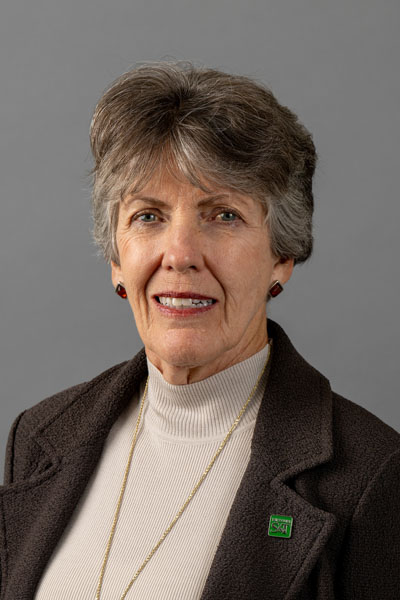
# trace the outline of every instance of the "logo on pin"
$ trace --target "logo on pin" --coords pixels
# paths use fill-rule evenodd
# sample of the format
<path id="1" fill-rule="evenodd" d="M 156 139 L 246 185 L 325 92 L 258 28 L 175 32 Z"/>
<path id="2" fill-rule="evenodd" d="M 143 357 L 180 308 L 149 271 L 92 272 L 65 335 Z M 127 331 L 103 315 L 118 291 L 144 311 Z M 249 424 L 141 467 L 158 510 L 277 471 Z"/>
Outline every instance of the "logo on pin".
<path id="1" fill-rule="evenodd" d="M 271 515 L 269 523 L 268 535 L 274 537 L 287 538 L 291 537 L 293 522 L 293 517 L 289 516 L 277 515 Z"/>

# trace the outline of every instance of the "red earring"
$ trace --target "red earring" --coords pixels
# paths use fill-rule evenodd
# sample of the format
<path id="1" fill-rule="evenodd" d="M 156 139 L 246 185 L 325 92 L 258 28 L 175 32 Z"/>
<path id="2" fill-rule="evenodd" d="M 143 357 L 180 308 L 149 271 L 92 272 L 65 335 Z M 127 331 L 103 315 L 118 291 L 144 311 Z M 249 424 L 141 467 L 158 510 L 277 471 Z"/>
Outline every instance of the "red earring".
<path id="1" fill-rule="evenodd" d="M 127 299 L 127 295 L 125 287 L 119 282 L 115 289 L 115 291 L 121 298 L 126 299 Z"/>
<path id="2" fill-rule="evenodd" d="M 278 280 L 270 287 L 269 293 L 271 297 L 275 297 L 277 296 L 283 291 L 283 287 Z"/>

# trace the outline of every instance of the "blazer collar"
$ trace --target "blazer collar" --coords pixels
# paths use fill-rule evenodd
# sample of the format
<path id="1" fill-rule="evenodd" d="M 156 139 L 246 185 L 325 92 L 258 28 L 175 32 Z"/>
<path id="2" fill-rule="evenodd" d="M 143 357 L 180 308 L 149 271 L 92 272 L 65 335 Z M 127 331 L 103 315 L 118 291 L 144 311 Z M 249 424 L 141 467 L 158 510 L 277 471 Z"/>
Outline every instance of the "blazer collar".
<path id="1" fill-rule="evenodd" d="M 332 394 L 329 381 L 306 361 L 295 349 L 288 337 L 280 326 L 272 320 L 268 320 L 268 334 L 273 340 L 273 350 L 266 392 L 259 413 L 254 432 L 252 450 L 267 462 L 272 476 L 279 476 L 283 481 L 300 472 L 328 461 L 333 457 L 332 426 Z"/>
<path id="2" fill-rule="evenodd" d="M 253 436 L 252 451 L 268 464 L 273 475 L 279 475 L 284 479 L 330 459 L 333 454 L 331 420 L 331 388 L 328 380 L 304 360 L 294 347 L 282 328 L 269 318 L 268 323 L 268 335 L 273 341 L 273 349 L 270 363 L 266 393 L 260 408 Z M 113 368 L 93 380 L 56 413 L 51 414 L 37 427 L 31 436 L 54 458 L 60 459 L 80 446 L 95 446 L 104 441 L 113 424 L 132 398 L 142 380 L 147 376 L 146 356 L 143 348 L 134 359 Z"/>

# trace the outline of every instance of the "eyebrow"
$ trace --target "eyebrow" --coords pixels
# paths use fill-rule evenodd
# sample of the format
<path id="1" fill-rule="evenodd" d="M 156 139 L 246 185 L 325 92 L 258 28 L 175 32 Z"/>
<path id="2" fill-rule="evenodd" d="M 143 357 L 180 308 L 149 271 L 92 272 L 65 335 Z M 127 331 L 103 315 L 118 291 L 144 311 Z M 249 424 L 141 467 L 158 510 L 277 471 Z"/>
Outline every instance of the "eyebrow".
<path id="1" fill-rule="evenodd" d="M 125 198 L 122 203 L 124 206 L 128 207 L 137 202 L 148 202 L 155 206 L 159 208 L 166 208 L 169 204 L 163 200 L 149 196 L 132 196 L 129 198 Z M 216 204 L 222 200 L 227 200 L 231 195 L 224 193 L 214 194 L 203 199 L 198 201 L 198 205 L 200 208 L 204 206 L 210 206 Z M 240 200 L 246 204 L 247 204 L 245 197 Z"/>
<path id="2" fill-rule="evenodd" d="M 123 202 L 124 206 L 128 207 L 136 202 L 148 202 L 155 206 L 160 208 L 164 208 L 168 206 L 168 203 L 164 201 L 154 197 L 148 196 L 134 196 L 129 198 L 124 199 Z M 214 204 L 224 199 L 229 198 L 229 195 L 225 193 L 215 194 L 206 198 L 202 199 L 198 202 L 198 206 L 201 207 Z"/>

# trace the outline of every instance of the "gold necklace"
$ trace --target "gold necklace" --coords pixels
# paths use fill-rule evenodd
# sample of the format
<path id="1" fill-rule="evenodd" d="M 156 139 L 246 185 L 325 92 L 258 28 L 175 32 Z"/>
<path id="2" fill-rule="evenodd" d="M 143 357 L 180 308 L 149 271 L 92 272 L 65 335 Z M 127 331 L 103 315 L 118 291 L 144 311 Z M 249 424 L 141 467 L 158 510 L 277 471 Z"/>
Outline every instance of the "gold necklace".
<path id="1" fill-rule="evenodd" d="M 164 532 L 159 540 L 150 552 L 131 580 L 129 584 L 123 593 L 120 600 L 124 600 L 133 584 L 141 572 L 160 546 L 180 517 L 200 487 L 234 430 L 237 426 L 251 399 L 256 391 L 260 381 L 269 361 L 271 352 L 272 340 L 269 340 L 268 355 L 263 368 L 250 394 L 220 446 L 186 500 L 170 524 Z M 149 380 L 148 376 L 146 383 L 130 451 L 116 510 L 102 566 L 98 585 L 95 600 L 100 600 L 100 595 L 105 571 L 118 519 L 124 493 L 129 472 L 134 448 L 135 446 L 145 399 L 147 394 Z"/>

